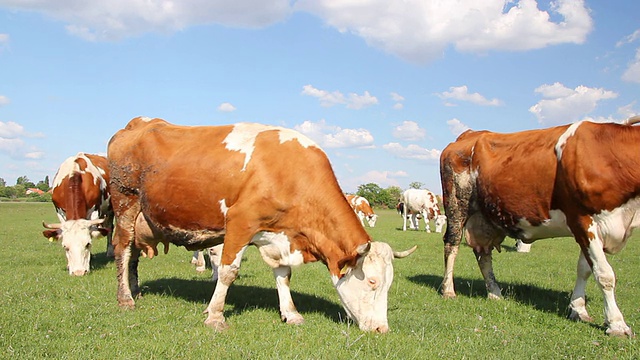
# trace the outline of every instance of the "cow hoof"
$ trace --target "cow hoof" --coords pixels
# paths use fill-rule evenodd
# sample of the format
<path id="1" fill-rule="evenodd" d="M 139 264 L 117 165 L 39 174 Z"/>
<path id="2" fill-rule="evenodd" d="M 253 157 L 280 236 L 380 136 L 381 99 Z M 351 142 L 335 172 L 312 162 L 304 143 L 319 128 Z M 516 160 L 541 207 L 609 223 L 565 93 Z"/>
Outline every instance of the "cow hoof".
<path id="1" fill-rule="evenodd" d="M 442 294 L 442 297 L 446 299 L 452 299 L 456 298 L 456 293 L 454 292 L 446 292 Z"/>
<path id="2" fill-rule="evenodd" d="M 207 319 L 206 321 L 205 319 L 205 325 L 209 327 L 218 332 L 222 332 L 228 329 L 229 325 L 223 320 L 222 321 L 218 320 L 211 320 Z"/>
<path id="3" fill-rule="evenodd" d="M 127 309 L 131 309 L 129 310 L 135 309 L 135 303 L 133 299 L 131 297 L 130 299 L 118 300 L 118 304 L 120 308 Z"/>
<path id="4" fill-rule="evenodd" d="M 579 321 L 589 323 L 593 322 L 593 318 L 585 312 L 579 313 L 581 312 L 578 312 L 573 309 L 572 308 L 568 318 L 571 320 L 575 321 Z"/>
<path id="5" fill-rule="evenodd" d="M 281 320 L 286 323 L 289 324 L 296 325 L 300 325 L 304 323 L 304 318 L 299 314 L 295 314 L 291 313 L 293 314 L 283 315 L 281 316 Z"/>
<path id="6" fill-rule="evenodd" d="M 611 326 L 611 325 L 607 328 L 606 333 L 607 335 L 617 337 L 627 337 L 631 338 L 635 337 L 635 335 L 631 329 L 630 327 L 629 327 L 625 324 L 624 324 L 620 326 Z"/>
<path id="7" fill-rule="evenodd" d="M 497 295 L 492 293 L 488 293 L 487 298 L 490 300 L 501 300 L 504 298 L 500 295 Z"/>
<path id="8" fill-rule="evenodd" d="M 206 269 L 206 267 L 196 267 L 195 271 L 196 270 L 199 273 L 203 273 Z"/>

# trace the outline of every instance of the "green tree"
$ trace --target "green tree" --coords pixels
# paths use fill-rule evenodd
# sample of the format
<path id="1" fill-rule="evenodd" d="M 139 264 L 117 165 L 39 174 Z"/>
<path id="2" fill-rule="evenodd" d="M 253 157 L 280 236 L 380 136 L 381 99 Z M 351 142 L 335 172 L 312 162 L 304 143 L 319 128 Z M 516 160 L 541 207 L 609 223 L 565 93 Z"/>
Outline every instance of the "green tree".
<path id="1" fill-rule="evenodd" d="M 6 186 L 6 181 L 2 178 L 0 178 L 0 188 L 2 188 Z"/>
<path id="2" fill-rule="evenodd" d="M 26 188 L 33 188 L 37 186 L 32 182 L 31 182 L 27 176 L 19 176 L 16 181 L 16 185 L 21 185 L 25 187 Z"/>
<path id="3" fill-rule="evenodd" d="M 398 202 L 400 201 L 403 191 L 400 187 L 396 186 L 391 186 L 386 189 L 389 199 L 386 205 L 390 208 L 395 208 Z"/>
<path id="4" fill-rule="evenodd" d="M 384 191 L 378 184 L 372 183 L 367 184 L 359 185 L 355 194 L 363 197 L 367 199 L 372 206 L 379 206 L 383 203 L 381 195 Z"/>
<path id="5" fill-rule="evenodd" d="M 421 189 L 424 185 L 423 183 L 419 182 L 411 182 L 409 185 L 410 188 L 415 189 Z"/>

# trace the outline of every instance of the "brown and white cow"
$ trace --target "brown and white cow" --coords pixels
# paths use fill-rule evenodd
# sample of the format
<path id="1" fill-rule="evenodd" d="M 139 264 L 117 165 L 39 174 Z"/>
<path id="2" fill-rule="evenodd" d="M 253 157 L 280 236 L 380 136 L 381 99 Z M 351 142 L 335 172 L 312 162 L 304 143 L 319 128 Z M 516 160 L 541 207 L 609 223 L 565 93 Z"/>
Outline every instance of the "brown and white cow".
<path id="1" fill-rule="evenodd" d="M 346 194 L 345 196 L 350 205 L 360 220 L 364 227 L 364 220 L 367 219 L 367 224 L 371 227 L 375 227 L 378 215 L 374 213 L 373 209 L 371 208 L 370 204 L 367 199 L 361 196 L 356 195 Z"/>
<path id="2" fill-rule="evenodd" d="M 407 226 L 406 223 L 408 218 L 410 221 L 410 229 L 419 230 L 419 223 L 418 214 L 425 220 L 425 229 L 427 232 L 431 232 L 429 224 L 430 220 L 435 219 L 442 214 L 438 204 L 436 196 L 433 192 L 423 189 L 409 189 L 403 192 L 401 201 L 403 204 L 402 210 L 403 220 L 403 231 L 406 231 Z"/>
<path id="3" fill-rule="evenodd" d="M 108 185 L 109 179 L 107 160 L 104 156 L 81 153 L 68 158 L 60 166 L 53 180 L 52 199 L 60 223 L 54 224 L 42 224 L 48 229 L 43 231 L 43 235 L 50 239 L 60 240 L 66 254 L 69 274 L 80 276 L 90 271 L 90 262 L 92 239 L 107 235 L 107 256 L 113 257 L 113 246 L 111 242 L 111 233 L 113 221 L 113 213 L 110 202 L 110 197 Z"/>
<path id="4" fill-rule="evenodd" d="M 388 244 L 371 240 L 343 195 L 325 153 L 308 138 L 292 130 L 258 124 L 243 123 L 225 126 L 177 126 L 160 119 L 138 117 L 133 119 L 111 138 L 108 148 L 112 198 L 116 218 L 115 245 L 118 285 L 117 299 L 121 307 L 135 307 L 134 298 L 140 294 L 137 272 L 139 255 L 143 252 L 150 258 L 157 254 L 157 244 L 164 243 L 166 252 L 169 242 L 193 251 L 224 243 L 214 292 L 207 309 L 206 324 L 218 330 L 227 328 L 223 311 L 227 291 L 238 275 L 243 253 L 249 245 L 257 246 L 265 262 L 272 267 L 277 286 L 282 320 L 293 324 L 303 323 L 303 318 L 294 307 L 289 288 L 291 267 L 321 260 L 327 267 L 347 314 L 365 331 L 388 332 L 387 296 L 393 277 L 392 259 L 409 253 L 394 253 Z"/>
<path id="5" fill-rule="evenodd" d="M 581 249 L 578 264 L 577 279 L 570 303 L 571 318 L 592 321 L 586 310 L 585 284 L 592 272 L 604 296 L 606 333 L 614 335 L 632 335 L 616 303 L 614 293 L 616 277 L 604 254 L 614 254 L 621 250 L 634 229 L 640 225 L 640 155 L 637 148 L 640 143 L 640 127 L 629 126 L 640 121 L 640 117 L 634 117 L 624 124 L 581 122 L 552 128 L 507 134 L 467 131 L 443 150 L 441 157 L 441 178 L 448 224 L 444 239 L 445 272 L 442 289 L 444 297 L 454 297 L 453 267 L 463 233 L 474 252 L 485 281 L 489 298 L 501 298 L 501 291 L 495 280 L 492 267 L 492 248 L 500 249 L 500 245 L 506 235 L 530 243 L 537 239 L 573 236 Z"/>

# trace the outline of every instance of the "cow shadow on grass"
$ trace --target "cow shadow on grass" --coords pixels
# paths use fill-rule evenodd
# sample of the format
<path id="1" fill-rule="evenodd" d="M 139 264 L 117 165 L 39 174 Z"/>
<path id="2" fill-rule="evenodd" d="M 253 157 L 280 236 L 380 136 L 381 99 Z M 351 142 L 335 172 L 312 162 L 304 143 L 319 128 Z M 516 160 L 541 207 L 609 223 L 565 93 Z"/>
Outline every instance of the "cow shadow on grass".
<path id="1" fill-rule="evenodd" d="M 558 291 L 539 287 L 534 285 L 518 283 L 499 282 L 504 298 L 510 300 L 526 305 L 543 312 L 556 314 L 561 317 L 567 317 L 569 313 L 568 309 L 571 293 L 564 291 Z M 471 279 L 457 276 L 454 280 L 454 284 L 456 291 L 458 297 L 464 296 L 472 298 L 486 298 L 487 296 L 484 280 L 475 278 Z M 433 288 L 437 292 L 441 291 L 442 276 L 429 275 L 417 275 L 408 278 L 414 283 Z"/>
<path id="2" fill-rule="evenodd" d="M 215 285 L 214 281 L 206 280 L 171 278 L 163 278 L 141 283 L 142 295 L 149 294 L 168 295 L 196 303 L 202 304 L 205 308 L 210 301 Z M 278 294 L 276 288 L 269 288 L 241 285 L 234 283 L 229 289 L 226 299 L 225 304 L 234 307 L 225 311 L 225 316 L 238 315 L 249 309 L 261 309 L 272 310 L 279 314 Z M 303 317 L 307 314 L 316 313 L 322 314 L 337 323 L 343 321 L 345 317 L 343 309 L 341 305 L 312 295 L 291 291 L 292 297 L 297 309 Z"/>
<path id="3" fill-rule="evenodd" d="M 106 267 L 109 263 L 114 261 L 114 257 L 107 257 L 107 255 L 106 251 L 104 252 L 92 253 L 91 256 L 90 265 L 91 271 L 101 270 L 102 269 Z"/>

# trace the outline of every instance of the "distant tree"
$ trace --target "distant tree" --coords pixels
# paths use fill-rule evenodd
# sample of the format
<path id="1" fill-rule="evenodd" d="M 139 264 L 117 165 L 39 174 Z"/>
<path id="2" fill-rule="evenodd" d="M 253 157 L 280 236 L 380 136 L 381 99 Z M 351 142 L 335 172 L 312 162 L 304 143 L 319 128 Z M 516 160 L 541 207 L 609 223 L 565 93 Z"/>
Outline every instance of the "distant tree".
<path id="1" fill-rule="evenodd" d="M 363 197 L 367 199 L 372 206 L 378 206 L 383 204 L 383 196 L 381 196 L 384 190 L 377 184 L 373 183 L 369 183 L 367 184 L 359 185 L 356 194 Z"/>
<path id="2" fill-rule="evenodd" d="M 388 201 L 387 206 L 390 208 L 395 208 L 395 207 L 400 200 L 403 191 L 400 187 L 396 186 L 391 186 L 386 189 L 387 194 L 388 192 L 389 199 L 389 203 Z"/>
<path id="3" fill-rule="evenodd" d="M 43 191 L 47 192 L 50 188 L 48 180 L 48 177 L 46 177 L 45 180 L 43 180 L 39 181 L 35 188 L 37 188 Z"/>
<path id="4" fill-rule="evenodd" d="M 411 182 L 409 185 L 410 188 L 415 189 L 421 189 L 424 185 L 423 183 L 419 182 Z"/>
<path id="5" fill-rule="evenodd" d="M 0 188 L 5 187 L 6 185 L 6 181 L 2 178 L 0 178 Z"/>
<path id="6" fill-rule="evenodd" d="M 34 183 L 29 180 L 27 176 L 21 176 L 17 178 L 16 185 L 21 185 L 25 187 L 26 188 L 35 188 L 36 186 Z"/>

